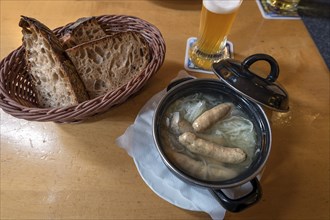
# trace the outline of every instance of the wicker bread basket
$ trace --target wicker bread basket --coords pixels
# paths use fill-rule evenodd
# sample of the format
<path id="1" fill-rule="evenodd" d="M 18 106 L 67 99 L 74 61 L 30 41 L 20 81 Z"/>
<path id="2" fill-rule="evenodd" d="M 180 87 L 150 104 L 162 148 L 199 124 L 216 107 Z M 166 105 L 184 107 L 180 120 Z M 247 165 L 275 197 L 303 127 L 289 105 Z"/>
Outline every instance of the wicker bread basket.
<path id="1" fill-rule="evenodd" d="M 106 111 L 113 106 L 122 103 L 130 96 L 139 90 L 155 72 L 157 72 L 164 60 L 166 48 L 164 40 L 159 30 L 153 25 L 143 20 L 136 17 L 120 15 L 105 15 L 96 17 L 98 21 L 108 34 L 116 32 L 133 31 L 141 33 L 148 43 L 150 48 L 151 58 L 150 62 L 146 67 L 141 74 L 131 79 L 128 83 L 113 91 L 111 91 L 104 95 L 84 102 L 74 106 L 58 108 L 38 108 L 36 104 L 35 94 L 25 67 L 24 50 L 22 46 L 13 51 L 0 62 L 0 107 L 7 113 L 15 117 L 32 121 L 51 121 L 59 123 L 69 123 L 80 122 L 88 118 Z M 55 29 L 54 33 L 59 37 L 63 34 L 65 30 L 71 23 Z"/>

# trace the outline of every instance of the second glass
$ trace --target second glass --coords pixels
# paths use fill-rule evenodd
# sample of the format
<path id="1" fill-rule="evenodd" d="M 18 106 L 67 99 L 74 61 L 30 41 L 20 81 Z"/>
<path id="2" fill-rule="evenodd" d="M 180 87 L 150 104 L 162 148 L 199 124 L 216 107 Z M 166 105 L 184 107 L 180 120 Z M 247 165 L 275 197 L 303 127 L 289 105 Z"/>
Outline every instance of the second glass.
<path id="1" fill-rule="evenodd" d="M 227 36 L 231 28 L 237 14 L 239 8 L 243 0 L 203 0 L 203 4 L 201 12 L 199 31 L 197 40 L 192 46 L 189 51 L 189 56 L 191 60 L 196 66 L 206 70 L 210 70 L 213 63 L 221 60 L 228 57 L 228 52 L 226 46 L 227 40 Z"/>
<path id="2" fill-rule="evenodd" d="M 300 1 L 301 0 L 266 0 L 266 3 L 269 9 L 270 10 L 274 12 L 296 12 L 297 10 L 298 5 Z"/>

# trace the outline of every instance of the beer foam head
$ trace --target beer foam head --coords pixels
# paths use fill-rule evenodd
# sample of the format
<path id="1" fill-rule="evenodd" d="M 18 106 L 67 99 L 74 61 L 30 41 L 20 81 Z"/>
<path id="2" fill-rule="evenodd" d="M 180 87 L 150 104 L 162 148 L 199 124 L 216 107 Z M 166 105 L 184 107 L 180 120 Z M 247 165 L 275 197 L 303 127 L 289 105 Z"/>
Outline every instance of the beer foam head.
<path id="1" fill-rule="evenodd" d="M 203 4 L 206 9 L 214 13 L 219 14 L 225 14 L 230 13 L 234 11 L 239 8 L 240 4 L 241 4 L 242 0 L 203 0 Z"/>

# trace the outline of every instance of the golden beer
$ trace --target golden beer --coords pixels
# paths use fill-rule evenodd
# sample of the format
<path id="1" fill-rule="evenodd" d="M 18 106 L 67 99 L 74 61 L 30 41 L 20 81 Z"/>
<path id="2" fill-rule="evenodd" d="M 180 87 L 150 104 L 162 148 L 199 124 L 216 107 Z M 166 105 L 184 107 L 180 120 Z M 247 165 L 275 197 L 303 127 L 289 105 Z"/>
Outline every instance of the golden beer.
<path id="1" fill-rule="evenodd" d="M 269 9 L 273 11 L 290 11 L 292 12 L 297 10 L 297 7 L 300 0 L 266 0 L 266 2 L 268 6 Z"/>
<path id="2" fill-rule="evenodd" d="M 224 58 L 224 51 L 226 44 L 227 40 L 227 36 L 230 30 L 238 11 L 238 9 L 241 3 L 241 0 L 203 0 L 203 4 L 201 12 L 200 23 L 197 41 L 189 50 L 189 55 L 192 62 L 197 66 L 207 70 L 211 69 L 211 65 L 216 62 Z"/>

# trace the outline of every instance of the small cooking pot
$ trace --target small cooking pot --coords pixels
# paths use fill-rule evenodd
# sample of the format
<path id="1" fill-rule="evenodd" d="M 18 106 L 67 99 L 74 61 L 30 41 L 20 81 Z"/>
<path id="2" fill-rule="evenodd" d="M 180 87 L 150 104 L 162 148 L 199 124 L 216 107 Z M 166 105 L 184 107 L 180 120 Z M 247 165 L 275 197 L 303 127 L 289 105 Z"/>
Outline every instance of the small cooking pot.
<path id="1" fill-rule="evenodd" d="M 279 73 L 279 68 L 277 63 L 271 56 L 264 54 L 255 54 L 247 58 L 242 62 L 230 59 L 224 60 L 213 65 L 214 73 L 221 79 L 199 79 L 185 78 L 171 84 L 168 88 L 168 92 L 161 100 L 157 106 L 153 120 L 153 135 L 156 147 L 163 161 L 169 170 L 185 182 L 209 189 L 212 194 L 225 209 L 232 212 L 238 212 L 243 210 L 258 202 L 262 195 L 262 189 L 257 177 L 263 168 L 267 160 L 270 153 L 272 136 L 269 122 L 265 113 L 260 104 L 279 111 L 288 111 L 288 96 L 284 89 L 279 86 L 275 83 Z M 256 154 L 255 158 L 249 167 L 235 178 L 225 180 L 213 181 L 200 179 L 189 174 L 173 163 L 166 154 L 160 134 L 162 128 L 161 124 L 164 115 L 169 106 L 175 101 L 183 97 L 191 95 L 196 93 L 202 93 L 211 94 L 224 97 L 242 110 L 249 118 L 253 124 L 256 132 Z M 245 184 L 245 183 L 250 182 L 252 186 L 251 192 L 246 195 L 235 199 L 229 197 L 221 189 L 231 188 Z M 265 61 L 269 63 L 271 68 L 269 75 L 265 79 L 248 70 L 255 61 Z"/>

